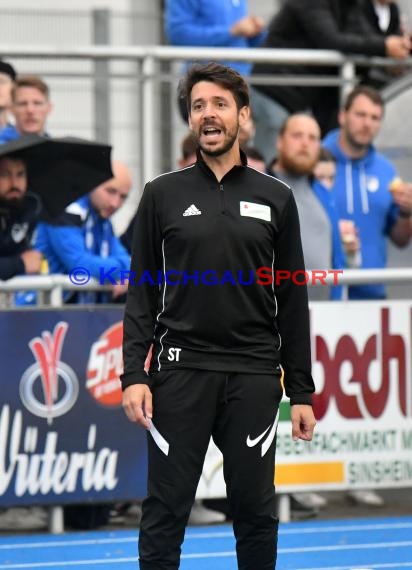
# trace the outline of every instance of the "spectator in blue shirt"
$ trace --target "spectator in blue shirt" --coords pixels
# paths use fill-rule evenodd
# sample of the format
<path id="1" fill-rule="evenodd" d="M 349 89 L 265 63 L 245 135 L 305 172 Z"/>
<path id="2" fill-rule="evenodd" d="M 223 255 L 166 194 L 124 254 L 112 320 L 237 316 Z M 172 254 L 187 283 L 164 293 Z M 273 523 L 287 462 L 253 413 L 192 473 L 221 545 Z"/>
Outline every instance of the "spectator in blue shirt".
<path id="1" fill-rule="evenodd" d="M 184 46 L 246 48 L 259 46 L 265 37 L 264 22 L 260 17 L 249 15 L 247 0 L 167 0 L 165 14 L 165 30 L 170 44 Z M 245 76 L 249 75 L 251 67 L 250 62 L 227 62 L 226 64 Z"/>
<path id="2" fill-rule="evenodd" d="M 112 298 L 116 298 L 126 292 L 127 282 L 122 278 L 130 268 L 130 256 L 114 232 L 110 218 L 123 204 L 129 193 L 132 183 L 130 172 L 125 164 L 115 160 L 112 166 L 114 177 L 95 188 L 92 192 L 69 205 L 64 214 L 51 223 L 41 223 L 38 228 L 36 246 L 47 259 L 50 273 L 69 274 L 76 268 L 81 268 L 99 281 L 105 273 L 110 276 L 105 281 L 112 286 Z M 79 276 L 79 292 L 75 300 L 82 302 L 101 302 L 108 299 L 108 295 L 82 292 L 80 284 L 82 277 Z"/>
<path id="3" fill-rule="evenodd" d="M 394 165 L 373 147 L 373 141 L 377 135 L 383 118 L 384 102 L 378 91 L 368 86 L 358 86 L 349 94 L 339 115 L 340 128 L 329 133 L 322 144 L 335 156 L 337 163 L 337 171 L 333 192 L 340 219 L 352 220 L 358 230 L 361 247 L 361 268 L 384 268 L 386 264 L 388 238 L 400 248 L 408 244 L 412 234 L 412 184 L 399 181 L 396 187 L 390 187 L 397 177 Z M 382 299 L 386 296 L 384 284 L 369 284 L 349 286 L 349 299 Z"/>
<path id="4" fill-rule="evenodd" d="M 165 33 L 170 44 L 178 46 L 243 48 L 256 47 L 263 43 L 266 36 L 266 32 L 263 19 L 257 16 L 249 14 L 248 4 L 247 0 L 166 0 L 165 17 Z M 245 77 L 249 76 L 252 64 L 245 61 L 232 61 L 224 63 L 236 70 Z M 179 109 L 183 119 L 187 120 L 186 102 L 179 101 Z"/>
<path id="5" fill-rule="evenodd" d="M 18 139 L 22 135 L 29 134 L 42 135 L 46 135 L 46 121 L 53 108 L 50 98 L 49 86 L 39 77 L 34 75 L 19 76 L 16 80 L 12 90 L 12 103 L 11 110 L 15 119 L 15 125 L 8 125 L 0 131 L 0 144 Z"/>

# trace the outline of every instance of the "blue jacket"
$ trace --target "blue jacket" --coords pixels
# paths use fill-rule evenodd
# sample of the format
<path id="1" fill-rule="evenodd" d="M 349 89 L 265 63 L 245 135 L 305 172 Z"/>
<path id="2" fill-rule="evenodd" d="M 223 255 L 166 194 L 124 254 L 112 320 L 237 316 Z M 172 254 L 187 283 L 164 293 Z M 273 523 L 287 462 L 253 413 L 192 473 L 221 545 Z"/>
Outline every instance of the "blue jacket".
<path id="1" fill-rule="evenodd" d="M 249 14 L 247 0 L 167 0 L 165 11 L 165 32 L 171 45 L 182 46 L 243 48 L 256 47 L 262 43 L 266 36 L 266 31 L 253 38 L 237 37 L 230 34 L 230 29 L 234 23 Z M 227 65 L 235 69 L 244 76 L 249 76 L 252 64 L 245 62 L 223 62 Z"/>
<path id="2" fill-rule="evenodd" d="M 0 132 L 0 144 L 3 144 L 11 141 L 16 140 L 21 137 L 21 133 L 17 130 L 15 126 L 10 124 L 1 129 Z M 49 137 L 49 133 L 43 133 L 43 136 L 48 137 Z"/>
<path id="3" fill-rule="evenodd" d="M 35 245 L 36 249 L 40 250 L 47 259 L 50 273 L 68 274 L 76 267 L 87 269 L 91 276 L 99 280 L 102 274 L 114 267 L 117 269 L 109 274 L 115 280 L 120 278 L 122 270 L 128 271 L 130 267 L 130 256 L 113 231 L 111 221 L 100 217 L 92 207 L 89 196 L 84 196 L 66 208 L 66 212 L 52 224 L 46 223 L 40 223 L 38 227 Z"/>
<path id="4" fill-rule="evenodd" d="M 20 136 L 20 134 L 16 129 L 14 125 L 8 125 L 1 129 L 0 132 L 0 144 L 2 144 L 18 139 Z"/>
<path id="5" fill-rule="evenodd" d="M 345 155 L 338 144 L 339 130 L 337 129 L 328 134 L 323 142 L 324 146 L 331 151 L 337 161 L 337 173 L 333 191 L 339 218 L 353 220 L 359 232 L 361 247 L 362 268 L 385 268 L 387 260 L 387 238 L 398 216 L 399 208 L 393 201 L 389 188 L 390 183 L 396 175 L 396 170 L 389 160 L 381 154 L 372 146 L 363 158 L 354 160 Z M 382 284 L 365 285 L 349 287 L 349 298 L 356 299 L 377 299 L 385 297 L 385 290 Z"/>

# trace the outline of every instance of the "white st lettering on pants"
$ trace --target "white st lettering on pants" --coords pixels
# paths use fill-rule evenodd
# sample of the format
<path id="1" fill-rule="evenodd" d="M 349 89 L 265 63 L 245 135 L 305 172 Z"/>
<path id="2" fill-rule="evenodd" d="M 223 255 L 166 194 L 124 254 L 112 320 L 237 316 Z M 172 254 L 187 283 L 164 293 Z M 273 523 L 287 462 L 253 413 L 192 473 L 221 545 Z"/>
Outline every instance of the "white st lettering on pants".
<path id="1" fill-rule="evenodd" d="M 180 358 L 180 353 L 182 349 L 178 348 L 169 348 L 168 353 L 169 353 L 168 360 L 170 361 L 174 361 L 179 362 Z"/>

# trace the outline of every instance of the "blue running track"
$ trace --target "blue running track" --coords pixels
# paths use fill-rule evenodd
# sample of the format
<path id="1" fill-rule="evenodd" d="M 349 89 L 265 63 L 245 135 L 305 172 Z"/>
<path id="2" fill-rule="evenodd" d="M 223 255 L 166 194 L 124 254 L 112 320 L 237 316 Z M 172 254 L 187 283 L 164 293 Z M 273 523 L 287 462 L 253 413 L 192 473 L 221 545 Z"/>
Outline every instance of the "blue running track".
<path id="1" fill-rule="evenodd" d="M 367 519 L 289 523 L 281 525 L 279 536 L 279 552 L 277 570 L 359 570 L 412 568 L 412 517 Z M 121 530 L 99 532 L 73 533 L 57 536 L 48 535 L 12 536 L 0 537 L 0 570 L 19 569 L 59 569 L 86 568 L 90 570 L 137 570 L 137 531 Z M 233 535 L 230 525 L 188 529 L 183 549 L 181 570 L 237 570 Z"/>

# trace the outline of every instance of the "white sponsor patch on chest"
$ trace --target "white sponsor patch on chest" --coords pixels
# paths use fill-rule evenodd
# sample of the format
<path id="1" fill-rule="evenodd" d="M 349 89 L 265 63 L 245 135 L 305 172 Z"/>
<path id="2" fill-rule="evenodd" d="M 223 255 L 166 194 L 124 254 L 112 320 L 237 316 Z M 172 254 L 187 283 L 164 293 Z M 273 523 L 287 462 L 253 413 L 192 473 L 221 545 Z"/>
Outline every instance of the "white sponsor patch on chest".
<path id="1" fill-rule="evenodd" d="M 271 211 L 270 207 L 265 205 L 243 201 L 240 201 L 240 215 L 243 216 L 256 218 L 261 219 L 267 221 L 271 221 Z"/>
<path id="2" fill-rule="evenodd" d="M 11 236 L 14 242 L 16 243 L 20 243 L 26 236 L 29 228 L 29 224 L 25 222 L 23 223 L 14 223 L 12 227 L 11 228 Z"/>

